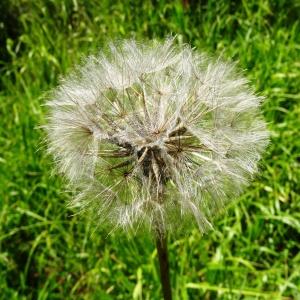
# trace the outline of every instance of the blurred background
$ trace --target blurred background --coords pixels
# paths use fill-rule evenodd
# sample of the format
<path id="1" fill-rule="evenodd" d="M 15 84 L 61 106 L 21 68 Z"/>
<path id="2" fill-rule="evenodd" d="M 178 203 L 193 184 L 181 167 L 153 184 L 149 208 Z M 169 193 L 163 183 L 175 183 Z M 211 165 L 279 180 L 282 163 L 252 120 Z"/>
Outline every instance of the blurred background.
<path id="1" fill-rule="evenodd" d="M 67 73 L 85 55 L 94 52 L 111 39 L 134 37 L 143 39 L 164 37 L 170 33 L 177 34 L 179 43 L 187 42 L 202 51 L 236 60 L 259 94 L 266 97 L 263 108 L 271 134 L 271 143 L 261 165 L 261 172 L 243 196 L 231 205 L 227 213 L 216 220 L 215 230 L 202 237 L 194 227 L 184 236 L 170 237 L 169 246 L 172 284 L 175 299 L 300 299 L 300 139 L 299 135 L 300 123 L 300 2 L 296 0 L 200 1 L 161 1 L 31 0 L 0 0 L 0 17 L 0 299 L 135 299 L 161 299 L 156 250 L 150 236 L 142 235 L 131 238 L 121 234 L 106 235 L 87 217 L 78 216 L 65 207 L 69 194 L 64 193 L 64 184 L 60 177 L 52 174 L 53 162 L 45 153 L 43 144 L 44 132 L 37 127 L 45 122 L 45 92 L 56 86 L 60 76 Z"/>

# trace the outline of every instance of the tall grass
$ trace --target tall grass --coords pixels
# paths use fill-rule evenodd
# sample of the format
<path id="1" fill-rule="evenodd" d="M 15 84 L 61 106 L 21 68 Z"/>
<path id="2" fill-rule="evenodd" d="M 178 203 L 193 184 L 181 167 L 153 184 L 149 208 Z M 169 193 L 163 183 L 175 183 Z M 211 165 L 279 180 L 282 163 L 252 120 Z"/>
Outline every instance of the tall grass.
<path id="1" fill-rule="evenodd" d="M 231 206 L 228 213 L 216 220 L 216 230 L 202 237 L 194 228 L 185 236 L 170 238 L 170 260 L 175 299 L 300 299 L 300 170 L 299 166 L 300 158 L 300 95 L 299 91 L 300 77 L 300 2 L 287 0 L 211 1 L 93 1 L 76 0 L 58 1 L 2 0 L 0 6 L 0 90 L 0 299 L 160 299 L 160 283 L 155 249 L 149 236 L 127 237 L 121 234 L 107 236 L 87 217 L 79 217 L 65 207 L 66 197 L 62 180 L 51 172 L 53 165 L 50 158 L 46 156 L 41 142 L 45 133 L 36 128 L 45 122 L 44 96 L 46 91 L 55 86 L 60 75 L 67 73 L 85 55 L 95 51 L 109 40 L 133 36 L 139 38 L 165 37 L 169 33 L 177 34 L 179 42 L 188 42 L 202 50 L 238 60 L 240 68 L 247 70 L 246 74 L 257 90 L 265 97 L 264 110 L 272 135 L 272 141 L 261 167 L 260 175 L 243 196 Z"/>

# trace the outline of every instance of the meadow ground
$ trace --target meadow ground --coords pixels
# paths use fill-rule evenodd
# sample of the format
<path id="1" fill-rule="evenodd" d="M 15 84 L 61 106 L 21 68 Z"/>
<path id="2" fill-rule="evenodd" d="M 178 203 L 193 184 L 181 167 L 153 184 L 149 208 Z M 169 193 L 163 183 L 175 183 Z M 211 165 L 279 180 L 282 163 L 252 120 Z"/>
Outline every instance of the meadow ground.
<path id="1" fill-rule="evenodd" d="M 51 173 L 53 164 L 41 144 L 44 132 L 36 128 L 45 122 L 44 94 L 57 84 L 59 76 L 68 72 L 85 54 L 92 53 L 110 39 L 129 37 L 146 38 L 162 38 L 170 33 L 177 34 L 179 42 L 188 42 L 202 50 L 236 60 L 258 92 L 267 98 L 262 107 L 271 133 L 271 143 L 261 165 L 261 172 L 243 196 L 231 205 L 227 213 L 216 220 L 215 230 L 202 237 L 195 228 L 181 237 L 170 237 L 169 244 L 172 283 L 175 299 L 300 299 L 300 170 L 299 166 L 300 158 L 300 91 L 300 4 L 297 0 L 201 1 L 96 1 L 73 0 L 59 1 L 1 0 L 0 5 L 0 192 L 0 299 L 136 299 L 160 299 L 160 285 L 156 251 L 150 236 L 142 235 L 132 238 L 117 233 L 107 237 L 100 229 L 95 231 L 95 225 L 89 218 L 75 215 L 65 206 L 68 195 L 64 194 L 64 184 L 60 177 Z"/>

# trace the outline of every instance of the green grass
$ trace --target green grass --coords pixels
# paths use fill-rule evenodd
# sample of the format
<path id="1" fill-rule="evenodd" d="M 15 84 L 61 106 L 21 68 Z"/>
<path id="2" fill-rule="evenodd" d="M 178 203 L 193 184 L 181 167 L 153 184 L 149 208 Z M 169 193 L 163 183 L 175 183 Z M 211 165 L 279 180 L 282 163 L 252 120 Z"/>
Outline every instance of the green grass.
<path id="1" fill-rule="evenodd" d="M 69 196 L 65 194 L 63 181 L 51 172 L 53 164 L 41 144 L 44 134 L 38 127 L 45 122 L 44 93 L 56 85 L 60 75 L 67 73 L 83 56 L 96 50 L 110 39 L 134 36 L 138 38 L 162 38 L 170 33 L 177 34 L 179 41 L 188 42 L 202 50 L 238 60 L 240 68 L 247 69 L 246 74 L 258 92 L 266 97 L 263 109 L 271 131 L 271 143 L 261 165 L 260 174 L 243 196 L 231 205 L 227 213 L 216 220 L 214 231 L 202 236 L 194 228 L 184 236 L 168 239 L 174 299 L 300 299 L 300 139 L 299 135 L 300 125 L 300 4 L 297 0 L 201 1 L 164 1 L 116 1 L 2 0 L 0 4 L 0 189 L 0 299 L 9 299 L 161 299 L 156 250 L 150 236 L 127 237 L 121 234 L 107 236 L 86 217 L 75 216 L 65 205 Z"/>

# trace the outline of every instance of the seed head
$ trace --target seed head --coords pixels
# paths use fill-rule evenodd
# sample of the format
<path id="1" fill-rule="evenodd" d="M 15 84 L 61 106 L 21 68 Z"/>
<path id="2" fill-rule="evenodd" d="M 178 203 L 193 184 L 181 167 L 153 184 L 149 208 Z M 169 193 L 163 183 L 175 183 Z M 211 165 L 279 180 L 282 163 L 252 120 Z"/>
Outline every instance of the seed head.
<path id="1" fill-rule="evenodd" d="M 91 56 L 57 87 L 48 103 L 50 111 L 47 128 L 50 152 L 54 155 L 60 169 L 76 189 L 78 195 L 72 200 L 72 204 L 82 210 L 89 209 L 95 212 L 99 222 L 106 222 L 116 227 L 136 230 L 141 225 L 162 230 L 178 229 L 184 223 L 194 220 L 203 233 L 212 226 L 210 221 L 230 201 L 240 194 L 257 170 L 257 163 L 268 142 L 268 131 L 259 109 L 262 98 L 255 95 L 249 87 L 246 79 L 236 72 L 235 64 L 211 60 L 207 56 L 199 54 L 188 46 L 175 46 L 173 38 L 162 42 L 153 41 L 145 44 L 130 40 L 110 44 L 106 52 Z"/>

